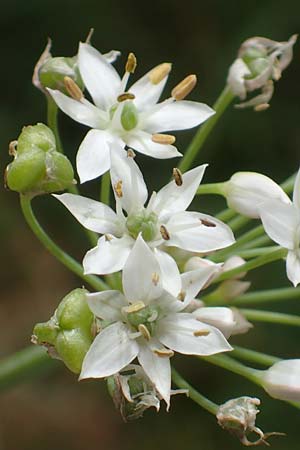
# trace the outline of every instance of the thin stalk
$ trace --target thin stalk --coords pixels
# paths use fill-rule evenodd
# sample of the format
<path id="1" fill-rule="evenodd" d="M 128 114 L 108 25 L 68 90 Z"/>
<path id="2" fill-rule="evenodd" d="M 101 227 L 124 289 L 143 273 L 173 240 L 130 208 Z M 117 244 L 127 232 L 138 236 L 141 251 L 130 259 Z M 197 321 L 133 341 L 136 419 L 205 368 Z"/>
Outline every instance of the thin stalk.
<path id="1" fill-rule="evenodd" d="M 48 95 L 47 98 L 47 123 L 49 127 L 53 132 L 55 137 L 56 143 L 56 147 L 57 151 L 63 153 L 63 149 L 59 133 L 58 126 L 57 116 L 58 108 L 56 104 L 50 95 Z"/>
<path id="2" fill-rule="evenodd" d="M 236 306 L 261 303 L 267 302 L 280 301 L 294 299 L 300 300 L 300 287 L 297 288 L 291 287 L 287 288 L 283 288 L 266 290 L 247 293 L 239 297 L 232 299 L 231 303 Z"/>
<path id="3" fill-rule="evenodd" d="M 199 128 L 187 149 L 178 167 L 183 172 L 189 169 L 198 153 L 212 130 L 222 115 L 233 100 L 234 99 L 234 95 L 226 85 L 217 100 L 213 106 L 214 111 L 215 109 L 215 114 L 211 117 Z"/>
<path id="4" fill-rule="evenodd" d="M 234 346 L 234 349 L 231 353 L 232 356 L 244 360 L 248 361 L 248 362 L 260 364 L 268 367 L 281 360 L 280 359 L 280 358 L 263 353 L 252 350 L 237 346 Z"/>
<path id="5" fill-rule="evenodd" d="M 255 383 L 256 384 L 261 385 L 260 378 L 261 371 L 256 369 L 251 368 L 241 363 L 236 361 L 232 358 L 226 355 L 219 354 L 218 355 L 206 356 L 199 356 L 198 358 L 225 369 L 241 376 Z"/>
<path id="6" fill-rule="evenodd" d="M 197 195 L 202 194 L 212 194 L 223 195 L 222 188 L 224 184 L 225 183 L 210 183 L 208 184 L 203 184 L 198 187 L 197 191 Z"/>
<path id="7" fill-rule="evenodd" d="M 92 275 L 85 275 L 82 266 L 78 262 L 65 252 L 56 244 L 52 240 L 43 229 L 37 220 L 33 212 L 31 204 L 31 198 L 25 195 L 20 195 L 20 199 L 21 207 L 24 217 L 27 223 L 40 242 L 44 245 L 45 248 L 63 264 L 70 270 L 82 279 L 96 290 L 105 290 L 109 288 L 107 284 L 103 282 L 100 278 Z"/>
<path id="8" fill-rule="evenodd" d="M 250 219 L 244 216 L 238 215 L 229 222 L 228 225 L 232 230 L 232 231 L 236 231 L 238 230 L 248 223 Z"/>
<path id="9" fill-rule="evenodd" d="M 270 311 L 257 310 L 251 309 L 240 309 L 240 312 L 248 319 L 254 321 L 262 322 L 273 323 L 292 326 L 300 326 L 300 316 L 293 315 L 281 313 Z"/>
<path id="10" fill-rule="evenodd" d="M 232 219 L 235 215 L 235 211 L 231 209 L 227 208 L 225 209 L 219 213 L 215 215 L 216 218 L 224 222 L 227 222 Z"/>
<path id="11" fill-rule="evenodd" d="M 105 204 L 108 205 L 109 205 L 110 201 L 110 176 L 109 172 L 108 172 L 103 175 L 102 174 L 101 182 L 101 186 L 100 201 Z"/>
<path id="12" fill-rule="evenodd" d="M 262 255 L 275 250 L 278 249 L 278 246 L 270 246 L 268 247 L 253 248 L 247 249 L 249 248 L 242 250 L 237 250 L 235 253 L 235 255 L 237 255 L 245 259 L 247 259 Z"/>
<path id="13" fill-rule="evenodd" d="M 219 408 L 219 405 L 216 404 L 201 394 L 196 390 L 173 368 L 172 369 L 172 380 L 175 385 L 179 388 L 182 389 L 186 389 L 188 390 L 189 396 L 193 401 L 206 410 L 214 415 L 216 415 Z"/>

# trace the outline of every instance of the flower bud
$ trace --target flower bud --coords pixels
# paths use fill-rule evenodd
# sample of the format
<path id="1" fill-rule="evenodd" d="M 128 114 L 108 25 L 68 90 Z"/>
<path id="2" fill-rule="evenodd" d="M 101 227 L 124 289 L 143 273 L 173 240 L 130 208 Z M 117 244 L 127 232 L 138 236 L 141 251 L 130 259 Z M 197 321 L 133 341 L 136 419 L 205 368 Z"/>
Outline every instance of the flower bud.
<path id="1" fill-rule="evenodd" d="M 31 125 L 23 127 L 22 131 L 18 138 L 17 142 L 17 146 L 18 154 L 20 154 L 30 150 L 33 147 L 37 147 L 42 150 L 46 152 L 50 150 L 56 150 L 56 144 L 55 137 L 51 129 L 41 122 L 35 125 Z"/>
<path id="2" fill-rule="evenodd" d="M 64 78 L 67 77 L 71 78 L 82 90 L 84 88 L 83 84 L 78 68 L 77 61 L 77 57 L 51 57 L 39 68 L 39 79 L 40 83 L 43 88 L 48 88 L 61 91 L 67 94 L 67 92 L 64 81 Z"/>
<path id="3" fill-rule="evenodd" d="M 255 172 L 238 172 L 233 175 L 227 183 L 224 183 L 223 194 L 227 200 L 228 207 L 233 209 L 241 214 L 251 218 L 260 218 L 259 207 L 265 201 L 273 199 L 277 199 L 286 203 L 290 203 L 290 199 L 285 193 L 280 186 L 276 184 L 273 180 L 266 176 Z"/>
<path id="4" fill-rule="evenodd" d="M 267 370 L 263 372 L 262 379 L 262 385 L 269 395 L 277 399 L 288 401 L 293 401 L 300 402 L 300 359 L 291 359 L 289 360 L 284 360 L 277 362 Z"/>

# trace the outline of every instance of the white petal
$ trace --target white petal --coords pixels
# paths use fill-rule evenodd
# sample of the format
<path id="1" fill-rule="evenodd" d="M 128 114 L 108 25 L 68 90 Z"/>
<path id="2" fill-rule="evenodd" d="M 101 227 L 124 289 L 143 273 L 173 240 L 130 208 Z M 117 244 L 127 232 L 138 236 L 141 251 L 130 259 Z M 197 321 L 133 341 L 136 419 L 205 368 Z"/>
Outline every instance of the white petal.
<path id="1" fill-rule="evenodd" d="M 283 360 L 276 363 L 267 370 L 265 371 L 264 376 L 262 380 L 265 390 L 273 397 L 281 400 L 292 401 L 300 401 L 300 359 L 292 359 L 290 360 Z"/>
<path id="2" fill-rule="evenodd" d="M 162 349 L 162 345 L 155 339 L 151 339 L 150 343 L 140 344 L 140 350 L 138 355 L 138 359 L 145 372 L 161 396 L 166 402 L 169 408 L 170 397 L 171 383 L 171 378 L 170 359 L 166 357 L 161 357 L 155 354 L 153 350 L 158 349 Z"/>
<path id="3" fill-rule="evenodd" d="M 98 177 L 110 169 L 110 157 L 109 136 L 105 131 L 97 130 L 90 130 L 85 137 L 80 146 L 78 151 L 76 160 L 77 166 L 77 170 L 81 183 L 91 180 Z"/>
<path id="4" fill-rule="evenodd" d="M 116 199 L 116 200 L 121 202 L 123 208 L 128 214 L 132 211 L 142 208 L 147 199 L 148 194 L 146 185 L 142 173 L 132 157 L 127 157 L 127 152 L 122 149 L 114 147 L 114 149 L 111 153 L 111 172 L 110 170 L 111 181 Z M 116 194 L 115 187 L 121 182 L 122 197 L 120 197 Z"/>
<path id="5" fill-rule="evenodd" d="M 110 274 L 122 270 L 131 250 L 132 246 L 134 242 L 132 238 L 125 236 L 122 238 L 111 237 L 108 239 L 104 236 L 99 239 L 97 246 L 87 252 L 83 260 L 84 274 Z"/>
<path id="6" fill-rule="evenodd" d="M 107 53 L 103 54 L 103 57 L 110 63 L 111 63 L 115 62 L 117 58 L 121 55 L 121 52 L 116 50 L 112 50 Z"/>
<path id="7" fill-rule="evenodd" d="M 128 146 L 141 153 L 155 158 L 162 159 L 169 159 L 175 157 L 182 156 L 181 152 L 178 152 L 177 148 L 171 145 L 165 145 L 153 142 L 152 139 L 152 135 L 143 131 L 134 131 L 136 132 L 129 133 L 123 138 Z"/>
<path id="8" fill-rule="evenodd" d="M 117 322 L 109 326 L 97 335 L 84 359 L 80 376 L 80 379 L 91 378 L 103 378 L 115 374 L 128 364 L 137 356 L 139 349 L 138 345 L 135 340 L 129 339 L 129 330 L 122 322 Z"/>
<path id="9" fill-rule="evenodd" d="M 236 321 L 235 318 L 234 313 L 230 308 L 222 307 L 204 307 L 198 309 L 192 313 L 194 317 L 198 320 L 202 322 L 207 323 L 219 329 L 223 333 L 226 338 L 229 338 L 232 332 L 236 325 Z"/>
<path id="10" fill-rule="evenodd" d="M 128 301 L 127 303 L 124 296 L 121 292 L 117 291 L 109 290 L 111 291 L 106 291 L 87 294 L 86 297 L 90 309 L 96 317 L 111 322 L 122 321 L 122 307 L 128 306 Z"/>
<path id="11" fill-rule="evenodd" d="M 147 112 L 147 116 L 141 118 L 142 123 L 145 130 L 152 133 L 156 133 L 164 131 L 183 130 L 192 128 L 199 125 L 205 121 L 215 113 L 215 111 L 205 104 L 191 101 L 182 100 L 169 103 L 162 104 L 160 109 L 155 108 L 153 114 L 151 111 Z"/>
<path id="12" fill-rule="evenodd" d="M 130 87 L 129 91 L 136 96 L 134 102 L 139 111 L 148 109 L 157 103 L 167 81 L 168 75 L 164 78 L 157 84 L 152 83 L 149 76 L 153 69 L 147 73 Z"/>
<path id="13" fill-rule="evenodd" d="M 200 322 L 193 317 L 192 314 L 186 313 L 177 313 L 160 320 L 157 327 L 156 336 L 163 344 L 173 350 L 183 354 L 206 355 L 211 355 L 217 353 L 233 350 L 221 332 L 217 329 L 209 325 Z M 210 333 L 205 336 L 195 336 L 193 332 L 199 332 L 201 331 Z"/>
<path id="14" fill-rule="evenodd" d="M 300 260 L 299 249 L 297 253 L 297 251 L 289 251 L 287 256 L 286 267 L 288 279 L 292 282 L 295 287 L 300 283 Z"/>
<path id="15" fill-rule="evenodd" d="M 165 225 L 170 235 L 170 239 L 165 241 L 165 245 L 170 246 L 174 246 L 193 252 L 205 253 L 232 245 L 235 241 L 233 234 L 230 228 L 222 222 L 208 215 L 194 212 L 184 212 L 175 214 L 169 219 Z"/>
<path id="16" fill-rule="evenodd" d="M 50 94 L 59 108 L 66 114 L 74 120 L 80 123 L 88 126 L 92 128 L 100 129 L 104 129 L 108 124 L 109 118 L 108 114 L 96 107 L 92 104 L 86 100 L 82 101 L 78 101 L 71 98 L 57 90 L 47 89 Z"/>
<path id="17" fill-rule="evenodd" d="M 180 186 L 176 184 L 174 180 L 169 183 L 160 190 L 151 204 L 151 210 L 155 211 L 156 214 L 163 216 L 176 212 L 185 211 L 192 201 L 200 184 L 206 168 L 208 164 L 204 164 L 183 174 L 182 179 L 182 183 Z"/>
<path id="18" fill-rule="evenodd" d="M 63 193 L 65 194 L 57 195 L 53 194 L 53 196 L 59 200 L 84 227 L 95 232 L 103 234 L 108 233 L 115 235 L 118 235 L 122 229 L 119 218 L 113 210 L 109 206 L 94 200 L 78 195 Z"/>
<path id="19" fill-rule="evenodd" d="M 299 211 L 300 209 L 300 168 L 297 174 L 294 186 L 293 195 L 293 202 L 295 206 L 296 206 Z"/>
<path id="20" fill-rule="evenodd" d="M 234 62 L 230 67 L 228 75 L 227 82 L 229 86 L 231 91 L 242 100 L 246 99 L 247 91 L 245 87 L 245 76 L 250 75 L 251 73 L 248 67 L 241 58 L 237 58 Z"/>
<path id="21" fill-rule="evenodd" d="M 159 297 L 162 291 L 161 282 L 161 274 L 159 264 L 154 254 L 147 244 L 144 241 L 140 235 L 135 243 L 123 269 L 123 289 L 126 298 L 132 302 L 142 301 L 146 304 L 150 301 Z"/>
<path id="22" fill-rule="evenodd" d="M 260 209 L 261 220 L 265 230 L 271 239 L 283 247 L 289 249 L 293 249 L 295 245 L 297 228 L 299 224 L 299 213 L 294 205 L 284 203 L 274 200 L 273 201 L 269 201 L 263 204 Z"/>
<path id="23" fill-rule="evenodd" d="M 181 275 L 182 285 L 182 290 L 185 294 L 184 300 L 184 304 L 188 304 L 192 299 L 194 299 L 204 286 L 212 279 L 214 275 L 220 271 L 220 266 L 217 264 L 207 264 L 198 269 L 186 272 Z"/>
<path id="24" fill-rule="evenodd" d="M 116 102 L 121 84 L 120 77 L 112 65 L 108 62 L 104 56 L 100 54 L 97 50 L 88 44 L 80 43 L 78 55 L 78 62 L 80 73 L 86 87 L 90 93 L 94 101 L 97 106 L 106 110 L 108 109 Z"/>
<path id="25" fill-rule="evenodd" d="M 154 252 L 156 258 L 159 264 L 161 272 L 162 278 L 162 285 L 164 289 L 176 297 L 179 293 L 181 289 L 181 279 L 179 270 L 177 265 L 174 259 L 170 255 L 165 252 L 155 249 Z"/>

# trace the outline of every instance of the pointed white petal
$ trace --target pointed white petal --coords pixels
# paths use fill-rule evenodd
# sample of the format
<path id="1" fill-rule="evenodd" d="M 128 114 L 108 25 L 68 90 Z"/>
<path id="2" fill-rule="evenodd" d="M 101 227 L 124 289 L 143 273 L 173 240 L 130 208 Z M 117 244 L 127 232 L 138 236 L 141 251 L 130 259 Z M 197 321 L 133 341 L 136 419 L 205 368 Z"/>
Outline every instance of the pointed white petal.
<path id="1" fill-rule="evenodd" d="M 206 286 L 208 282 L 212 279 L 214 275 L 220 271 L 220 266 L 217 264 L 206 264 L 199 268 L 198 269 L 186 272 L 181 275 L 182 285 L 182 290 L 185 294 L 184 301 L 184 305 L 188 304 L 191 300 L 195 298 L 202 288 Z"/>
<path id="2" fill-rule="evenodd" d="M 157 103 L 167 81 L 168 75 L 164 78 L 157 84 L 153 84 L 150 79 L 151 70 L 147 73 L 130 87 L 129 92 L 135 95 L 135 100 L 134 102 L 136 106 L 140 111 L 149 109 L 150 108 Z"/>
<path id="3" fill-rule="evenodd" d="M 152 139 L 152 135 L 143 131 L 134 131 L 136 132 L 129 133 L 123 138 L 128 146 L 141 153 L 155 158 L 162 159 L 169 159 L 175 157 L 182 156 L 181 152 L 178 152 L 177 148 L 171 145 L 165 145 L 153 142 Z"/>
<path id="4" fill-rule="evenodd" d="M 230 67 L 227 80 L 228 85 L 231 91 L 242 100 L 246 100 L 247 92 L 245 85 L 245 77 L 251 73 L 248 67 L 245 63 L 241 58 L 237 58 L 234 62 Z"/>
<path id="5" fill-rule="evenodd" d="M 86 297 L 89 307 L 95 316 L 106 321 L 112 322 L 121 321 L 122 319 L 122 313 L 121 311 L 124 306 L 128 306 L 128 302 L 126 300 L 124 296 L 121 292 L 117 291 L 109 290 L 111 291 L 106 291 L 87 294 Z"/>
<path id="6" fill-rule="evenodd" d="M 232 245 L 235 241 L 233 234 L 230 228 L 222 222 L 208 215 L 194 212 L 184 212 L 175 214 L 169 219 L 165 225 L 170 235 L 170 239 L 165 241 L 165 245 L 178 247 L 193 252 L 205 253 Z"/>
<path id="7" fill-rule="evenodd" d="M 185 211 L 192 201 L 200 184 L 206 168 L 208 164 L 204 164 L 183 174 L 182 179 L 182 183 L 180 186 L 176 184 L 174 180 L 169 183 L 160 190 L 155 197 L 151 205 L 151 209 L 157 214 L 162 217 L 171 213 Z"/>
<path id="8" fill-rule="evenodd" d="M 207 324 L 202 323 L 197 320 L 190 313 L 177 313 L 160 320 L 157 327 L 156 336 L 164 345 L 173 350 L 184 354 L 207 355 L 211 355 L 216 353 L 228 351 L 232 349 L 222 333 L 217 329 Z M 209 334 L 202 336 L 194 336 L 195 331 L 197 333 L 204 332 Z"/>
<path id="9" fill-rule="evenodd" d="M 57 195 L 53 194 L 53 197 L 57 198 L 71 213 L 85 228 L 103 234 L 109 233 L 117 236 L 122 230 L 122 225 L 120 224 L 120 220 L 114 211 L 109 206 L 94 200 L 78 195 L 63 193 L 65 194 Z"/>
<path id="10" fill-rule="evenodd" d="M 170 397 L 171 383 L 171 376 L 170 359 L 166 357 L 161 357 L 155 354 L 153 350 L 158 349 L 162 349 L 162 345 L 155 339 L 151 339 L 148 343 L 140 344 L 140 350 L 138 355 L 138 359 L 145 372 L 161 396 L 166 402 L 169 408 Z"/>
<path id="11" fill-rule="evenodd" d="M 123 269 L 123 288 L 125 296 L 129 301 L 133 302 L 142 301 L 146 304 L 152 300 L 158 298 L 162 292 L 160 267 L 157 260 L 149 246 L 144 241 L 140 235 L 136 241 Z"/>
<path id="12" fill-rule="evenodd" d="M 296 206 L 299 211 L 300 209 L 300 168 L 297 174 L 294 186 L 293 195 L 293 202 L 295 206 Z"/>
<path id="13" fill-rule="evenodd" d="M 81 144 L 78 151 L 76 160 L 77 166 L 77 170 L 81 183 L 91 180 L 98 177 L 110 169 L 110 157 L 109 138 L 108 134 L 104 131 L 94 129 L 88 132 Z"/>
<path id="14" fill-rule="evenodd" d="M 235 328 L 236 324 L 234 313 L 230 308 L 222 307 L 204 307 L 196 310 L 192 313 L 194 317 L 198 320 L 202 322 L 207 323 L 219 329 L 224 335 L 228 339 L 232 333 L 233 329 Z"/>
<path id="15" fill-rule="evenodd" d="M 147 116 L 141 119 L 145 130 L 151 133 L 156 133 L 166 131 L 183 130 L 192 128 L 199 125 L 205 121 L 215 113 L 214 110 L 205 104 L 191 101 L 182 100 L 180 101 L 176 101 L 172 103 L 168 103 L 162 104 L 160 109 L 156 110 L 155 108 L 153 113 L 147 111 Z"/>
<path id="16" fill-rule="evenodd" d="M 121 202 L 123 208 L 128 214 L 132 211 L 142 208 L 147 199 L 148 194 L 146 185 L 142 173 L 132 157 L 127 156 L 127 152 L 122 149 L 114 147 L 114 149 L 111 153 L 111 168 L 110 172 L 111 180 L 116 200 Z M 122 195 L 120 198 L 116 193 L 115 186 L 119 186 L 121 181 L 121 187 Z"/>
<path id="17" fill-rule="evenodd" d="M 83 260 L 84 274 L 108 274 L 116 272 L 123 269 L 125 263 L 131 250 L 131 248 L 134 242 L 132 238 L 125 236 L 121 238 L 110 237 L 109 240 L 104 236 L 99 239 L 97 246 L 87 252 Z"/>
<path id="18" fill-rule="evenodd" d="M 114 68 L 106 59 L 103 55 L 94 48 L 88 44 L 80 43 L 78 55 L 78 64 L 80 73 L 86 87 L 90 93 L 96 105 L 101 108 L 108 110 L 116 101 L 121 84 L 120 77 Z"/>
<path id="19" fill-rule="evenodd" d="M 92 128 L 100 129 L 104 129 L 107 125 L 109 121 L 109 117 L 107 113 L 101 110 L 86 100 L 82 101 L 78 101 L 71 98 L 57 90 L 47 89 L 50 94 L 59 108 L 66 114 L 74 120 L 80 123 L 88 126 Z"/>
<path id="20" fill-rule="evenodd" d="M 260 208 L 260 216 L 265 230 L 271 239 L 283 247 L 292 250 L 295 246 L 297 228 L 299 224 L 299 213 L 293 204 L 286 204 L 275 200 L 264 203 Z"/>
<path id="21" fill-rule="evenodd" d="M 297 251 L 289 251 L 287 256 L 286 267 L 288 279 L 292 282 L 295 287 L 300 283 L 300 259 L 299 250 Z"/>
<path id="22" fill-rule="evenodd" d="M 115 374 L 128 364 L 138 355 L 139 347 L 135 340 L 129 339 L 129 330 L 122 322 L 117 322 L 105 328 L 99 335 L 97 335 L 84 359 L 80 376 L 80 379 L 91 378 L 103 378 Z"/>
<path id="23" fill-rule="evenodd" d="M 181 279 L 179 270 L 177 265 L 174 259 L 170 255 L 165 252 L 155 249 L 154 252 L 156 258 L 159 264 L 161 272 L 162 278 L 162 285 L 164 289 L 176 297 L 179 293 L 181 289 Z"/>
<path id="24" fill-rule="evenodd" d="M 117 58 L 121 55 L 121 52 L 116 50 L 111 50 L 110 52 L 103 54 L 103 56 L 107 61 L 107 62 L 111 63 L 115 62 Z"/>

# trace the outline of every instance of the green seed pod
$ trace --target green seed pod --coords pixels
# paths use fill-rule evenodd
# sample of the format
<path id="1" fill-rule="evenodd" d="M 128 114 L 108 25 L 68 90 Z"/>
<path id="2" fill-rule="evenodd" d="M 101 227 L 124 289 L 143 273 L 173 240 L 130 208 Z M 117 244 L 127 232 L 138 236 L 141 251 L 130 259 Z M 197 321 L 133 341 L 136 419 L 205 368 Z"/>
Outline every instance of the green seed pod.
<path id="1" fill-rule="evenodd" d="M 55 348 L 58 354 L 61 358 L 65 364 L 72 372 L 76 373 L 80 373 L 83 360 L 86 354 L 90 347 L 92 340 L 89 335 L 85 332 L 79 329 L 72 329 L 74 330 L 61 331 L 58 336 L 56 340 Z"/>
<path id="2" fill-rule="evenodd" d="M 38 74 L 39 80 L 41 84 L 44 88 L 49 88 L 59 90 L 67 94 L 64 83 L 64 79 L 66 76 L 72 78 L 77 85 L 82 89 L 84 88 L 83 82 L 80 76 L 77 64 L 77 57 L 50 57 L 40 68 Z"/>
<path id="3" fill-rule="evenodd" d="M 136 127 L 138 123 L 138 112 L 136 107 L 133 102 L 129 101 L 130 102 L 126 102 L 123 108 L 121 115 L 121 123 L 123 127 L 126 131 L 129 131 Z"/>
<path id="4" fill-rule="evenodd" d="M 46 177 L 42 184 L 42 191 L 49 193 L 63 190 L 73 184 L 74 177 L 74 173 L 72 165 L 66 156 L 60 153 L 55 151 L 51 151 L 45 155 L 45 159 Z"/>
<path id="5" fill-rule="evenodd" d="M 7 166 L 6 178 L 6 182 L 9 189 L 22 193 L 37 192 L 42 180 L 46 175 L 45 156 L 44 151 L 36 147 L 32 147 L 29 151 L 16 156 L 15 160 Z"/>
<path id="6" fill-rule="evenodd" d="M 64 298 L 59 305 L 56 311 L 56 318 L 58 322 L 60 327 L 65 330 L 71 330 L 75 328 L 79 328 L 83 330 L 91 332 L 91 328 L 94 318 L 94 317 L 88 306 L 86 296 L 87 290 L 78 288 L 72 291 L 66 296 Z"/>
<path id="7" fill-rule="evenodd" d="M 32 147 L 37 147 L 46 152 L 50 150 L 56 150 L 56 144 L 55 137 L 51 129 L 41 122 L 35 125 L 31 125 L 24 127 L 18 139 L 18 144 L 17 148 L 18 154 L 20 154 L 31 150 Z"/>
<path id="8" fill-rule="evenodd" d="M 56 339 L 58 335 L 59 331 L 59 328 L 53 319 L 51 319 L 47 322 L 41 323 L 37 323 L 34 328 L 33 333 L 34 341 L 38 344 L 40 345 L 45 344 L 55 345 Z"/>

